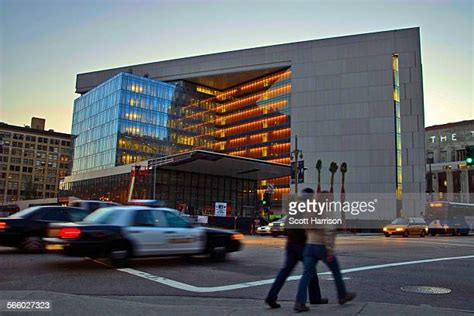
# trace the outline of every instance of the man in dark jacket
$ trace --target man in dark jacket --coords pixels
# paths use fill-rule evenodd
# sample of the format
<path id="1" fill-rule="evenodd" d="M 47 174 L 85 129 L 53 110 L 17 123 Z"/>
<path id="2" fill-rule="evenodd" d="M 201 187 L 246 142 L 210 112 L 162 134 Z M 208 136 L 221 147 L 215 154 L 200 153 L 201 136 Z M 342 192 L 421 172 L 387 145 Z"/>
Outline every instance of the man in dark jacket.
<path id="1" fill-rule="evenodd" d="M 286 255 L 284 266 L 279 272 L 264 302 L 272 308 L 278 308 L 281 306 L 277 302 L 277 297 L 286 280 L 291 273 L 298 262 L 303 260 L 303 253 L 306 242 L 306 235 L 304 229 L 286 229 L 287 234 Z M 321 297 L 319 282 L 317 274 L 314 274 L 314 276 L 311 280 L 308 287 L 310 304 L 328 304 L 328 299 Z M 307 188 L 302 191 L 308 194 L 315 193 L 311 188 Z"/>

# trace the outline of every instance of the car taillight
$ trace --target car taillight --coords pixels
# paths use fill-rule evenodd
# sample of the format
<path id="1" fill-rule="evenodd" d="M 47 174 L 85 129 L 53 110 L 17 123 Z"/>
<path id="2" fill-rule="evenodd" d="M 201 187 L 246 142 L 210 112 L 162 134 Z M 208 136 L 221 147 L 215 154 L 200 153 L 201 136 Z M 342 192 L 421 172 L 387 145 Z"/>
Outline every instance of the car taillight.
<path id="1" fill-rule="evenodd" d="M 7 227 L 7 223 L 5 222 L 0 222 L 0 229 L 5 229 Z"/>
<path id="2" fill-rule="evenodd" d="M 81 233 L 80 229 L 76 228 L 62 228 L 59 233 L 59 237 L 65 239 L 72 239 L 77 238 L 79 237 Z"/>
<path id="3" fill-rule="evenodd" d="M 244 239 L 244 235 L 242 234 L 236 233 L 238 234 L 235 234 L 231 235 L 231 240 L 240 240 Z"/>

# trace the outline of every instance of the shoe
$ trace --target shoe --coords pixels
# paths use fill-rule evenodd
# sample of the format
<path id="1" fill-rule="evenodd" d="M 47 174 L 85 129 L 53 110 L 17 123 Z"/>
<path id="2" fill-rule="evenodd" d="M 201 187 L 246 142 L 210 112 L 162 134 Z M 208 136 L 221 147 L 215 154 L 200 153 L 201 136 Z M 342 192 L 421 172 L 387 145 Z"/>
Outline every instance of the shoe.
<path id="1" fill-rule="evenodd" d="M 346 294 L 344 298 L 339 299 L 339 304 L 342 305 L 352 300 L 356 297 L 356 293 L 350 292 Z"/>
<path id="2" fill-rule="evenodd" d="M 329 300 L 326 298 L 322 298 L 318 301 L 310 301 L 311 306 L 312 305 L 327 304 L 328 304 Z"/>
<path id="3" fill-rule="evenodd" d="M 271 308 L 273 309 L 278 308 L 279 308 L 282 306 L 275 301 L 277 300 L 271 300 L 265 299 L 265 303 Z"/>
<path id="4" fill-rule="evenodd" d="M 301 312 L 305 312 L 310 310 L 305 304 L 295 303 L 293 310 L 298 313 Z"/>

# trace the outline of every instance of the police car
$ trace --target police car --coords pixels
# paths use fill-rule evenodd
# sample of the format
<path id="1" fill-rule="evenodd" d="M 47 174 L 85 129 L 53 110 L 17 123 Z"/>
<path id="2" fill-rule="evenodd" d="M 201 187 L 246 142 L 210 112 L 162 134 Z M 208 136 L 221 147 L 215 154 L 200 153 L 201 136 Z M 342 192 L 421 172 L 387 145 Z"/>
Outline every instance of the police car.
<path id="1" fill-rule="evenodd" d="M 109 258 L 114 266 L 119 267 L 127 266 L 129 258 L 136 257 L 178 255 L 192 255 L 207 254 L 213 258 L 223 260 L 228 252 L 239 251 L 243 235 L 232 231 L 199 227 L 194 227 L 175 210 L 168 208 L 153 208 L 141 206 L 118 206 L 99 209 L 85 218 L 81 223 L 55 223 L 50 225 L 45 241 L 47 250 L 54 251 L 59 251 L 68 256 L 84 256 L 94 258 Z"/>

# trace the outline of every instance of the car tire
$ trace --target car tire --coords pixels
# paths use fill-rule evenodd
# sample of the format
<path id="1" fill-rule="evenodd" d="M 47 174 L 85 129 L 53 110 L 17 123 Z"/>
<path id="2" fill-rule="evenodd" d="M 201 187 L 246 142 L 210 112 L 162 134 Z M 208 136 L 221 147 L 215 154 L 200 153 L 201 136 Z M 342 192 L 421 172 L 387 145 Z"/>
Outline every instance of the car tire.
<path id="1" fill-rule="evenodd" d="M 112 265 L 116 268 L 125 268 L 129 266 L 129 259 L 131 255 L 131 250 L 125 247 L 117 247 L 112 249 L 109 253 L 108 257 Z"/>
<path id="2" fill-rule="evenodd" d="M 212 261 L 217 262 L 222 262 L 226 260 L 227 253 L 225 249 L 220 249 L 212 248 L 209 253 L 209 257 Z"/>
<path id="3" fill-rule="evenodd" d="M 389 239 L 390 235 L 391 234 L 384 234 L 386 238 L 387 236 Z"/>
<path id="4" fill-rule="evenodd" d="M 453 229 L 452 232 L 452 236 L 457 236 L 458 234 L 458 233 L 457 229 Z"/>
<path id="5" fill-rule="evenodd" d="M 425 230 L 423 229 L 422 228 L 420 235 L 420 237 L 424 238 L 426 234 Z"/>
<path id="6" fill-rule="evenodd" d="M 279 234 L 277 233 L 271 233 L 271 236 L 275 238 L 279 236 Z"/>
<path id="7" fill-rule="evenodd" d="M 34 253 L 43 252 L 45 248 L 44 243 L 39 236 L 30 236 L 24 238 L 21 244 L 21 250 L 25 251 L 26 252 L 30 252 Z"/>
<path id="8" fill-rule="evenodd" d="M 436 237 L 436 233 L 432 231 L 431 230 L 430 235 L 434 237 L 435 235 Z"/>
<path id="9" fill-rule="evenodd" d="M 408 230 L 405 230 L 403 234 L 403 238 L 404 236 L 405 238 L 409 236 L 409 234 Z"/>

